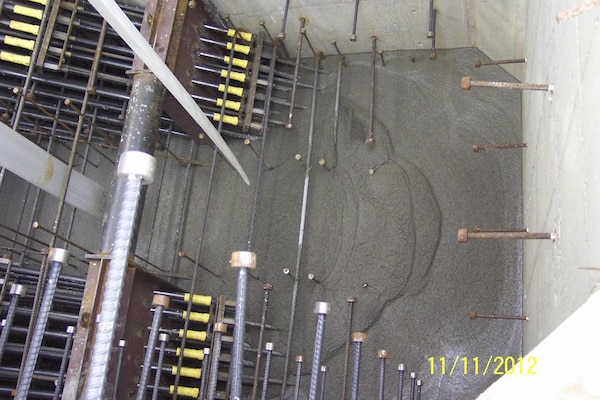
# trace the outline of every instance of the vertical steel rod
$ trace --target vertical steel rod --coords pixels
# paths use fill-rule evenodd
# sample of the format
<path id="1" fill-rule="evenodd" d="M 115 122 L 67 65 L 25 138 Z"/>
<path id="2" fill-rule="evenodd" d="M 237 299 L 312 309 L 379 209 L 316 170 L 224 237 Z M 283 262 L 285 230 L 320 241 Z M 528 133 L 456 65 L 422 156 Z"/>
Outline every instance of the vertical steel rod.
<path id="1" fill-rule="evenodd" d="M 47 258 L 50 265 L 48 277 L 40 304 L 40 308 L 31 337 L 30 348 L 23 358 L 25 359 L 16 391 L 15 400 L 26 400 L 28 395 L 39 353 L 47 325 L 48 319 L 62 266 L 68 262 L 69 254 L 65 249 L 55 248 L 51 248 Z"/>
<path id="2" fill-rule="evenodd" d="M 136 400 L 145 400 L 147 388 L 156 345 L 158 338 L 162 320 L 163 313 L 164 309 L 169 307 L 170 299 L 168 296 L 160 295 L 154 295 L 152 303 L 154 307 L 154 313 L 144 359 L 137 393 Z"/>
<path id="3" fill-rule="evenodd" d="M 436 27 L 437 9 L 433 8 L 432 11 L 431 17 L 433 30 L 432 29 L 431 44 L 431 51 L 429 57 L 431 60 L 435 60 L 437 56 L 436 53 Z"/>
<path id="4" fill-rule="evenodd" d="M 295 383 L 293 400 L 299 400 L 299 396 L 301 379 L 301 375 L 303 359 L 303 356 L 299 355 L 298 354 L 295 358 L 296 366 L 296 370 Z"/>
<path id="5" fill-rule="evenodd" d="M 227 325 L 221 322 L 215 323 L 214 332 L 214 336 L 213 347 L 211 355 L 210 373 L 208 387 L 208 399 L 213 400 L 215 397 L 217 383 L 218 377 L 218 370 L 221 350 L 222 338 L 227 329 Z"/>
<path id="6" fill-rule="evenodd" d="M 288 121 L 285 129 L 293 129 L 293 125 L 292 121 L 294 112 L 294 106 L 298 81 L 300 64 L 302 48 L 305 28 L 306 18 L 300 18 L 300 29 L 297 47 L 296 48 L 296 59 L 292 89 L 290 102 L 290 106 L 288 116 Z M 318 63 L 317 66 L 318 69 Z"/>
<path id="7" fill-rule="evenodd" d="M 357 400 L 358 398 L 359 383 L 360 373 L 360 369 L 362 346 L 366 338 L 366 334 L 359 332 L 353 333 L 354 351 L 354 365 L 352 377 L 351 396 L 351 400 Z"/>
<path id="8" fill-rule="evenodd" d="M 273 287 L 270 283 L 265 283 L 263 287 L 264 294 L 263 299 L 263 306 L 260 325 L 259 335 L 257 348 L 261 350 L 263 346 L 265 326 L 266 324 L 266 319 L 268 308 L 269 294 Z M 257 354 L 255 362 L 255 367 L 252 392 L 251 399 L 256 400 L 257 395 L 258 391 L 258 385 L 260 368 L 262 355 L 262 351 L 257 351 Z"/>
<path id="9" fill-rule="evenodd" d="M 285 30 L 286 32 L 286 26 L 289 8 L 290 4 L 290 0 L 286 0 L 285 8 L 284 9 L 284 13 L 282 21 L 282 24 L 280 32 L 278 36 L 278 39 L 282 41 L 285 39 L 286 35 Z M 276 56 L 275 51 L 273 55 L 274 57 Z"/>
<path id="10" fill-rule="evenodd" d="M 417 376 L 416 372 L 411 372 L 410 375 L 410 400 L 415 400 L 415 396 L 416 380 L 416 376 Z"/>
<path id="11" fill-rule="evenodd" d="M 316 302 L 314 311 L 317 315 L 317 321 L 314 344 L 312 365 L 309 395 L 309 400 L 317 400 L 317 386 L 319 375 L 319 368 L 321 364 L 321 357 L 324 335 L 326 317 L 330 309 L 330 305 L 325 302 Z"/>
<path id="12" fill-rule="evenodd" d="M 405 365 L 401 363 L 401 364 L 398 365 L 398 400 L 402 400 L 403 396 L 404 381 L 405 369 Z"/>
<path id="13" fill-rule="evenodd" d="M 112 400 L 117 400 L 118 386 L 120 378 L 120 375 L 122 364 L 124 354 L 124 350 L 126 346 L 126 341 L 121 339 L 122 340 L 119 340 L 118 348 L 117 369 L 116 367 L 117 374 L 115 380 L 112 397 Z"/>
<path id="14" fill-rule="evenodd" d="M 379 389 L 379 400 L 384 400 L 385 386 L 385 371 L 386 361 L 388 357 L 389 359 L 389 353 L 385 350 L 381 349 L 383 350 L 379 350 L 377 355 L 380 360 L 380 369 L 379 384 L 380 382 Z"/>
<path id="15" fill-rule="evenodd" d="M 353 19 L 353 23 L 352 32 L 349 40 L 355 42 L 357 39 L 356 31 L 357 25 L 357 19 L 359 7 L 359 0 L 356 0 L 355 2 L 355 6 Z"/>
<path id="16" fill-rule="evenodd" d="M 263 383 L 261 396 L 261 400 L 266 400 L 268 386 L 269 380 L 271 363 L 271 359 L 274 348 L 272 341 L 265 344 L 265 350 L 266 354 L 264 372 L 263 379 Z M 260 352 L 261 347 L 259 347 L 259 352 Z M 256 365 L 255 368 L 259 368 Z"/>
<path id="17" fill-rule="evenodd" d="M 211 354 L 209 347 L 203 349 L 202 369 L 199 392 L 198 400 L 205 400 L 206 390 L 208 382 L 207 375 L 209 371 L 210 360 Z"/>
<path id="18" fill-rule="evenodd" d="M 320 55 L 315 61 L 313 88 L 310 121 L 305 168 L 305 175 L 303 189 L 303 193 L 298 238 L 297 255 L 295 265 L 290 314 L 286 347 L 283 376 L 283 382 L 281 386 L 281 397 L 283 398 L 285 393 L 288 370 L 295 318 L 299 282 L 300 266 L 303 251 L 304 235 L 308 202 L 308 194 L 310 179 L 312 149 L 316 112 L 316 101 L 317 89 L 319 78 L 318 66 L 320 62 Z"/>
<path id="19" fill-rule="evenodd" d="M 19 299 L 26 294 L 26 287 L 22 285 L 13 283 L 11 286 L 10 291 L 11 298 L 8 310 L 5 319 L 1 322 L 3 322 L 2 331 L 0 335 L 0 363 L 3 357 L 4 349 L 8 340 L 9 333 L 11 329 Z M 4 285 L 7 285 L 6 280 Z M 8 276 L 8 273 L 5 275 Z"/>
<path id="20" fill-rule="evenodd" d="M 327 366 L 323 365 L 320 367 L 321 375 L 321 380 L 319 400 L 325 400 L 325 396 L 326 378 L 327 370 L 328 370 Z"/>
<path id="21" fill-rule="evenodd" d="M 154 386 L 152 394 L 152 400 L 158 400 L 158 387 L 160 383 L 163 362 L 165 353 L 166 345 L 169 339 L 169 335 L 162 332 L 159 336 L 160 347 L 157 361 L 157 365 L 154 382 Z"/>
<path id="22" fill-rule="evenodd" d="M 56 382 L 53 400 L 59 400 L 61 397 L 65 374 L 68 364 L 70 354 L 75 332 L 75 326 L 68 326 L 66 330 L 67 337 L 62 358 L 61 359 L 61 363 L 59 368 L 58 377 Z"/>
<path id="23" fill-rule="evenodd" d="M 371 93 L 369 109 L 369 129 L 366 141 L 367 144 L 371 144 L 374 143 L 374 113 L 375 91 L 376 62 L 377 48 L 377 37 L 372 35 L 372 60 L 371 64 L 372 68 L 371 73 Z"/>
<path id="24" fill-rule="evenodd" d="M 421 396 L 422 382 L 419 378 L 416 382 L 416 400 L 421 400 Z"/>
<path id="25" fill-rule="evenodd" d="M 344 357 L 343 374 L 342 389 L 341 400 L 346 400 L 346 393 L 348 382 L 348 373 L 350 350 L 350 346 L 352 338 L 353 318 L 354 308 L 354 304 L 356 301 L 356 297 L 348 297 L 347 300 L 349 308 L 348 309 L 348 321 Z"/>

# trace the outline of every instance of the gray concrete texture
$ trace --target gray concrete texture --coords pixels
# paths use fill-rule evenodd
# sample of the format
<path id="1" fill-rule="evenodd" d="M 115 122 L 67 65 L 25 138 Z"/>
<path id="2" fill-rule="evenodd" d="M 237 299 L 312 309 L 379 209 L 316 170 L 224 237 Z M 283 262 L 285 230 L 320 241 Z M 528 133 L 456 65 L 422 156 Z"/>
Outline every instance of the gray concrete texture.
<path id="1" fill-rule="evenodd" d="M 388 362 L 386 397 L 393 398 L 397 363 L 406 363 L 408 372 L 415 370 L 424 381 L 423 398 L 442 399 L 454 398 L 469 399 L 483 391 L 497 376 L 474 371 L 473 357 L 520 355 L 522 321 L 468 320 L 469 309 L 485 313 L 521 314 L 521 244 L 516 242 L 476 242 L 459 245 L 455 236 L 459 227 L 505 228 L 521 227 L 521 149 L 473 153 L 472 144 L 511 143 L 520 142 L 520 92 L 489 90 L 460 91 L 459 81 L 464 74 L 480 80 L 512 80 L 499 66 L 475 71 L 472 64 L 484 55 L 473 48 L 439 52 L 437 61 L 429 61 L 427 51 L 386 53 L 384 67 L 377 58 L 374 145 L 365 145 L 368 128 L 371 54 L 350 55 L 343 70 L 339 128 L 336 144 L 333 134 L 337 57 L 324 59 L 320 77 L 305 230 L 299 269 L 298 298 L 291 347 L 289 382 L 294 374 L 293 358 L 297 353 L 305 356 L 302 398 L 307 398 L 316 316 L 312 313 L 316 301 L 328 301 L 332 311 L 327 317 L 322 364 L 329 365 L 326 399 L 339 397 L 348 312 L 347 297 L 356 296 L 353 330 L 366 332 L 359 398 L 374 398 L 378 385 L 377 349 L 386 349 L 392 354 Z M 257 211 L 250 249 L 258 254 L 257 279 L 248 279 L 248 320 L 260 320 L 263 281 L 273 284 L 267 322 L 282 329 L 268 332 L 266 339 L 275 343 L 275 349 L 285 353 L 294 279 L 281 271 L 289 267 L 293 276 L 298 255 L 299 231 L 309 127 L 309 109 L 295 112 L 295 129 L 270 128 L 263 155 L 268 165 L 261 176 Z M 199 269 L 198 292 L 235 297 L 236 271 L 227 265 L 232 251 L 248 248 L 250 218 L 255 188 L 247 185 L 219 158 L 214 180 L 200 262 L 221 276 L 219 280 Z M 207 168 L 195 169 L 182 246 L 188 254 L 195 254 L 206 193 Z M 161 201 L 152 201 L 156 188 L 150 188 L 140 246 L 147 246 L 148 223 L 156 217 L 155 231 L 173 232 L 173 210 L 166 204 L 178 204 L 180 194 L 160 191 Z M 255 184 L 258 159 L 243 143 L 235 140 L 229 141 Z M 168 264 L 173 236 L 153 241 L 151 252 Z M 459 356 L 469 358 L 468 372 L 449 374 L 451 365 L 442 374 L 440 356 L 451 364 Z M 310 106 L 311 90 L 301 89 L 297 104 Z M 281 378 L 284 360 L 275 357 L 272 377 Z M 177 172 L 162 183 L 181 187 L 182 175 Z M 287 108 L 275 107 L 272 119 L 286 120 Z M 255 347 L 257 332 L 250 330 L 245 339 Z M 189 263 L 183 262 L 176 272 L 190 275 Z M 302 82 L 311 82 L 312 72 L 303 70 Z M 198 158 L 208 160 L 211 152 L 203 147 Z M 278 397 L 278 387 L 272 386 L 269 399 Z M 430 374 L 430 356 L 435 358 L 434 373 Z M 307 280 L 312 272 L 320 283 Z M 302 155 L 303 162 L 295 160 L 296 153 Z M 291 386 L 285 398 L 292 398 Z M 317 165 L 322 157 L 326 166 Z"/>
<path id="2" fill-rule="evenodd" d="M 386 398 L 394 398 L 398 363 L 404 363 L 424 381 L 423 399 L 471 399 L 481 392 L 498 376 L 474 370 L 474 357 L 485 360 L 490 356 L 517 356 L 521 355 L 522 321 L 470 320 L 468 314 L 471 308 L 483 313 L 521 314 L 522 250 L 520 242 L 485 241 L 457 244 L 457 228 L 479 226 L 486 228 L 520 227 L 522 223 L 521 150 L 472 152 L 472 144 L 513 143 L 521 141 L 520 92 L 473 88 L 469 93 L 460 89 L 460 77 L 467 75 L 480 80 L 513 80 L 500 66 L 474 70 L 473 60 L 486 57 L 476 49 L 439 50 L 437 61 L 428 60 L 428 51 L 385 52 L 385 67 L 377 57 L 374 133 L 375 144 L 365 145 L 369 122 L 371 54 L 348 55 L 342 77 L 339 128 L 336 142 L 333 133 L 337 56 L 324 59 L 318 92 L 304 241 L 299 266 L 298 299 L 291 345 L 288 381 L 293 382 L 293 358 L 297 353 L 306 356 L 300 398 L 307 398 L 316 316 L 312 313 L 316 301 L 328 301 L 332 311 L 327 317 L 322 364 L 328 365 L 326 399 L 339 398 L 347 326 L 348 296 L 356 296 L 353 330 L 369 334 L 364 347 L 359 398 L 375 398 L 378 386 L 379 362 L 375 355 L 379 349 L 389 350 Z M 176 274 L 191 276 L 191 263 L 175 256 L 180 249 L 195 258 L 201 242 L 200 263 L 220 275 L 218 279 L 200 268 L 195 292 L 235 298 L 236 271 L 227 265 L 232 251 L 247 249 L 255 187 L 246 185 L 221 158 L 217 160 L 204 236 L 199 240 L 206 201 L 209 167 L 187 166 L 172 159 L 160 160 L 155 183 L 149 187 L 136 252 Z M 272 127 L 266 139 L 264 157 L 269 167 L 263 168 L 250 249 L 258 254 L 257 279 L 249 278 L 247 313 L 248 320 L 260 320 L 263 281 L 273 284 L 267 322 L 281 329 L 267 332 L 266 339 L 275 343 L 275 351 L 286 352 L 293 280 L 281 271 L 287 267 L 294 272 L 298 256 L 299 228 L 306 165 L 293 157 L 300 153 L 306 163 L 310 108 L 295 112 L 295 130 Z M 21 183 L 9 176 L 2 186 L 3 221 L 16 220 L 21 194 L 16 192 Z M 77 240 L 93 248 L 100 243 L 99 223 L 77 213 L 74 230 Z M 208 145 L 191 149 L 189 141 L 173 136 L 168 147 L 180 157 L 210 163 L 212 151 Z M 254 153 L 238 139 L 229 142 L 255 184 L 258 160 Z M 102 168 L 87 171 L 99 180 L 110 180 L 112 165 L 97 159 Z M 311 89 L 300 89 L 297 104 L 310 106 Z M 272 378 L 282 378 L 283 359 L 273 359 Z M 277 105 L 271 118 L 285 121 L 288 109 Z M 250 329 L 245 338 L 250 346 L 257 346 L 257 331 Z M 50 205 L 44 211 L 45 224 L 50 227 L 55 208 Z M 302 69 L 302 82 L 312 82 L 312 72 Z M 279 386 L 271 386 L 268 398 L 278 398 Z M 189 288 L 190 280 L 174 280 L 183 289 Z M 314 273 L 320 284 L 308 280 L 307 274 Z M 440 358 L 445 356 L 446 370 L 442 372 Z M 450 377 L 453 360 L 460 364 Z M 245 359 L 253 359 L 254 353 L 246 352 Z M 293 398 L 290 385 L 285 398 Z M 316 162 L 323 157 L 326 163 L 323 167 Z M 252 142 L 260 150 L 262 141 Z M 463 356 L 468 360 L 465 374 Z M 180 214 L 184 222 L 178 230 Z M 430 356 L 435 362 L 432 374 Z"/>

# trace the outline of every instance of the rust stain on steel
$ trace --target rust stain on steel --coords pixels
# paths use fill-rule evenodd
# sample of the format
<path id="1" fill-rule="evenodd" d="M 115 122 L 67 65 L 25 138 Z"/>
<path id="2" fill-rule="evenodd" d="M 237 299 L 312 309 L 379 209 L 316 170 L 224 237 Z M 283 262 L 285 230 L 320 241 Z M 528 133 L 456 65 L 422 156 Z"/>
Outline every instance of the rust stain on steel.
<path id="1" fill-rule="evenodd" d="M 556 19 L 558 23 L 562 23 L 564 21 L 572 18 L 576 16 L 585 11 L 594 7 L 600 6 L 600 0 L 591 0 L 582 2 L 575 5 L 556 14 Z"/>

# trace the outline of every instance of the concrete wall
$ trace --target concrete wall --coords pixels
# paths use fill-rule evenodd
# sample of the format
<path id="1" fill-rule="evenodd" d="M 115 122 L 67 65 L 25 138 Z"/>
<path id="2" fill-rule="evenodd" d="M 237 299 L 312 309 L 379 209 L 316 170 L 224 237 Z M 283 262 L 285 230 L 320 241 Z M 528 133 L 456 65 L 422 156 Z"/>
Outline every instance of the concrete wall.
<path id="1" fill-rule="evenodd" d="M 530 350 L 551 332 L 588 298 L 597 286 L 600 275 L 600 247 L 596 244 L 600 230 L 600 210 L 597 206 L 600 200 L 600 160 L 598 153 L 600 142 L 598 131 L 600 124 L 600 86 L 597 75 L 600 62 L 600 8 L 596 7 L 559 24 L 555 17 L 557 13 L 573 5 L 572 1 L 549 1 L 528 1 L 525 49 L 528 59 L 525 77 L 526 82 L 555 84 L 555 93 L 529 92 L 523 96 L 523 136 L 528 145 L 523 158 L 524 200 L 524 225 L 534 231 L 557 231 L 559 239 L 554 243 L 544 242 L 526 242 L 524 249 L 524 298 L 525 312 L 532 317 L 524 330 L 524 349 Z M 579 267 L 593 267 L 597 270 L 584 270 Z"/>

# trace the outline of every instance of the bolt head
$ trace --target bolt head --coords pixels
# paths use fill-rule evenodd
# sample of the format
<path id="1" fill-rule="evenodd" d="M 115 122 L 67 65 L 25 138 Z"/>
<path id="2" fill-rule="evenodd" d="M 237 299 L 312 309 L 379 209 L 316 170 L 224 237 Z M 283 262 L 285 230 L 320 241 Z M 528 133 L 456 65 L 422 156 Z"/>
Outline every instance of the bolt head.
<path id="1" fill-rule="evenodd" d="M 471 78 L 469 77 L 462 77 L 461 80 L 461 89 L 464 90 L 470 90 L 471 82 Z"/>
<path id="2" fill-rule="evenodd" d="M 473 145 L 472 148 L 473 152 L 477 153 L 481 150 L 479 146 L 477 145 Z"/>
<path id="3" fill-rule="evenodd" d="M 477 315 L 475 310 L 470 310 L 469 314 L 469 318 L 472 319 L 476 319 Z"/>
<path id="4" fill-rule="evenodd" d="M 475 61 L 474 66 L 476 68 L 480 68 L 482 64 L 481 59 L 480 61 L 479 59 Z"/>
<path id="5" fill-rule="evenodd" d="M 467 243 L 468 241 L 468 230 L 465 228 L 460 228 L 458 231 L 458 243 Z"/>
<path id="6" fill-rule="evenodd" d="M 350 37 L 350 41 L 355 42 L 357 40 L 357 36 L 356 34 L 352 34 Z"/>
<path id="7" fill-rule="evenodd" d="M 429 56 L 430 60 L 435 60 L 437 58 L 437 54 L 434 52 L 430 52 Z"/>

